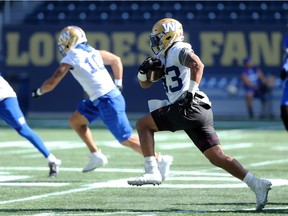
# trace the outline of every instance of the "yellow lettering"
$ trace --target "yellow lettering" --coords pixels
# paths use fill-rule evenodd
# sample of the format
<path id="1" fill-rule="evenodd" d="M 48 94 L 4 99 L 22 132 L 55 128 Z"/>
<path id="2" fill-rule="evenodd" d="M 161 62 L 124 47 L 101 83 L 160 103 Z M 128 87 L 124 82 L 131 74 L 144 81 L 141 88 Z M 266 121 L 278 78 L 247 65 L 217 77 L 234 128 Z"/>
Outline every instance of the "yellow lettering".
<path id="1" fill-rule="evenodd" d="M 232 65 L 234 60 L 237 60 L 238 64 L 242 64 L 243 59 L 247 56 L 246 43 L 244 35 L 242 32 L 228 32 L 226 37 L 225 40 L 225 45 L 223 51 L 223 53 L 221 57 L 220 62 L 223 66 L 230 66 Z"/>
<path id="2" fill-rule="evenodd" d="M 206 66 L 212 66 L 216 63 L 214 61 L 214 57 L 216 54 L 220 54 L 220 46 L 223 45 L 223 33 L 221 32 L 201 32 L 200 35 L 200 50 L 201 48 L 200 55 L 202 60 Z"/>
<path id="3" fill-rule="evenodd" d="M 19 47 L 20 33 L 16 32 L 8 32 L 6 35 L 7 49 L 7 53 L 6 62 L 7 66 L 24 66 L 28 65 L 28 53 L 26 52 L 19 53 Z"/>
<path id="4" fill-rule="evenodd" d="M 148 32 L 144 32 L 138 36 L 138 38 L 137 43 L 139 52 L 137 61 L 136 63 L 135 61 L 136 65 L 140 65 L 147 57 L 148 56 L 153 56 L 153 53 L 150 47 L 149 42 L 149 37 L 150 33 Z"/>
<path id="5" fill-rule="evenodd" d="M 53 57 L 54 57 L 53 53 L 55 45 L 53 39 L 49 33 L 42 32 L 38 32 L 38 33 L 33 34 L 30 39 L 30 45 L 29 47 L 30 49 L 31 63 L 35 65 L 36 66 L 46 66 L 52 63 Z"/>
<path id="6" fill-rule="evenodd" d="M 110 51 L 110 43 L 109 36 L 107 34 L 103 33 L 94 33 L 90 32 L 86 34 L 88 42 L 92 47 L 93 47 L 97 49 L 97 50 L 101 50 L 101 49 Z"/>
<path id="7" fill-rule="evenodd" d="M 113 49 L 115 54 L 119 56 L 122 60 L 123 64 L 127 66 L 131 66 L 135 64 L 136 56 L 132 49 L 133 49 L 133 45 L 135 44 L 135 33 L 133 32 L 116 32 L 112 34 L 113 45 L 114 45 Z"/>
<path id="8" fill-rule="evenodd" d="M 259 64 L 261 60 L 261 55 L 260 57 L 261 53 L 264 61 L 267 66 L 278 66 L 280 63 L 281 59 L 280 55 L 281 55 L 280 49 L 281 51 L 281 42 L 282 36 L 281 38 L 281 33 L 278 32 L 272 33 L 271 38 L 271 44 L 269 44 L 268 32 L 253 32 L 248 36 L 250 36 L 251 48 L 251 57 L 253 60 L 254 64 Z"/>

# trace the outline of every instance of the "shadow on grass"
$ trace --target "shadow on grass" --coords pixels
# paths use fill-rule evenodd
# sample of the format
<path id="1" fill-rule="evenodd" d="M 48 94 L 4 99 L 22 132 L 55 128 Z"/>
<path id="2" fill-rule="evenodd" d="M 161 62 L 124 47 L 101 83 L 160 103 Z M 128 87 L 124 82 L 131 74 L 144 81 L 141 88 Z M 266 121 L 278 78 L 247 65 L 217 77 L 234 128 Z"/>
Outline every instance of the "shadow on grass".
<path id="1" fill-rule="evenodd" d="M 241 213 L 245 215 L 245 214 L 250 213 L 259 213 L 254 210 L 248 209 L 247 210 L 243 209 L 236 209 L 232 210 L 227 209 L 203 210 L 195 210 L 173 209 L 169 209 L 157 210 L 153 209 L 149 210 L 135 209 L 108 209 L 94 208 L 72 209 L 58 208 L 52 209 L 54 208 L 48 209 L 50 208 L 28 209 L 23 209 L 0 209 L 0 213 L 15 213 L 13 214 L 22 213 L 35 213 L 43 212 L 66 213 L 74 213 L 78 212 L 81 213 L 81 212 L 85 213 L 92 212 L 90 213 L 96 212 L 111 213 L 147 213 L 168 213 L 172 214 L 173 213 L 178 214 L 201 213 Z M 272 214 L 287 215 L 288 213 L 288 209 L 274 208 L 268 208 L 261 211 L 261 213 L 268 214 Z M 243 205 L 243 203 L 238 203 L 240 204 L 234 203 L 208 203 L 202 205 L 231 205 L 235 206 L 239 205 Z M 270 203 L 270 204 L 282 206 L 287 206 L 287 203 Z"/>

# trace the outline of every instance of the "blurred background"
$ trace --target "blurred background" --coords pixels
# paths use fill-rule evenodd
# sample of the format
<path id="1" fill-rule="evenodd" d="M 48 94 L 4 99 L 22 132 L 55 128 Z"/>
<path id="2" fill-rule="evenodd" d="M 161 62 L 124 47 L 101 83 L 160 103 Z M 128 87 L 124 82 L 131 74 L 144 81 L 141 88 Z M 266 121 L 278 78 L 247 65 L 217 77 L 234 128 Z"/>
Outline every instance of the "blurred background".
<path id="1" fill-rule="evenodd" d="M 249 118 L 245 105 L 243 88 L 240 78 L 240 74 L 243 69 L 243 59 L 249 55 L 253 64 L 260 67 L 265 74 L 276 77 L 271 98 L 273 106 L 274 119 L 279 119 L 279 107 L 282 90 L 282 84 L 279 76 L 283 55 L 282 36 L 287 33 L 288 1 L 23 1 L 0 1 L 0 36 L 1 70 L 2 74 L 10 83 L 18 94 L 20 105 L 26 116 L 64 116 L 73 112 L 76 106 L 85 95 L 79 84 L 68 74 L 55 90 L 37 100 L 31 99 L 31 91 L 39 87 L 42 82 L 52 74 L 58 65 L 61 58 L 56 45 L 58 33 L 67 25 L 78 25 L 86 32 L 89 43 L 98 49 L 105 49 L 114 53 L 122 58 L 124 69 L 123 95 L 126 99 L 127 111 L 129 115 L 137 115 L 148 111 L 147 100 L 152 99 L 160 99 L 165 98 L 164 91 L 160 82 L 148 90 L 144 90 L 139 87 L 137 80 L 137 68 L 146 57 L 152 54 L 149 46 L 148 37 L 154 23 L 163 18 L 168 17 L 176 19 L 182 23 L 185 34 L 185 40 L 191 43 L 196 54 L 200 56 L 205 65 L 205 72 L 200 88 L 208 94 L 213 105 L 215 118 L 240 119 Z M 255 100 L 255 112 L 258 116 L 260 112 L 259 101 Z"/>

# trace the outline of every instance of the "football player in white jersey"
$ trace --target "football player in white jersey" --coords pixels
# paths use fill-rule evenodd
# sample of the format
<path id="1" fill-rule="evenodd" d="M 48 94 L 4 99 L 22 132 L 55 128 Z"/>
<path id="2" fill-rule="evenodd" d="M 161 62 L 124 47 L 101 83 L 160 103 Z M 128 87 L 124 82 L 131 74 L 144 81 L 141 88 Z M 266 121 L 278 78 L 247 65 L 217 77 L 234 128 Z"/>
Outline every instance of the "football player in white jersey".
<path id="1" fill-rule="evenodd" d="M 136 125 L 145 161 L 144 174 L 134 179 L 128 180 L 128 184 L 140 186 L 147 184 L 161 184 L 161 176 L 157 168 L 157 163 L 154 154 L 154 133 L 160 131 L 173 131 L 183 130 L 197 147 L 212 164 L 225 170 L 232 175 L 244 182 L 255 192 L 257 201 L 256 210 L 261 211 L 264 207 L 267 201 L 268 192 L 271 188 L 271 182 L 265 179 L 259 178 L 249 172 L 235 159 L 225 154 L 221 148 L 219 139 L 213 126 L 213 115 L 210 102 L 208 98 L 203 92 L 199 91 L 199 86 L 204 70 L 204 65 L 200 59 L 194 52 L 189 43 L 183 42 L 184 38 L 182 24 L 175 19 L 165 18 L 159 21 L 153 26 L 150 38 L 150 45 L 156 57 L 146 59 L 139 68 L 138 77 L 141 87 L 147 88 L 154 84 L 147 79 L 147 72 L 162 64 L 165 71 L 165 75 L 162 79 L 168 100 L 162 101 L 152 100 L 148 102 L 150 113 L 137 121 Z"/>
<path id="2" fill-rule="evenodd" d="M 89 98 L 81 101 L 70 119 L 70 125 L 85 143 L 91 152 L 91 158 L 88 164 L 83 170 L 83 172 L 88 172 L 105 165 L 108 161 L 106 156 L 99 150 L 93 139 L 93 137 L 88 125 L 94 121 L 100 118 L 109 130 L 119 142 L 123 145 L 131 148 L 142 155 L 139 139 L 137 136 L 132 135 L 133 130 L 129 122 L 125 111 L 126 107 L 124 98 L 119 90 L 122 86 L 123 67 L 121 59 L 117 56 L 105 50 L 96 50 L 88 44 L 85 32 L 79 26 L 66 26 L 60 33 L 58 44 L 59 49 L 63 56 L 59 66 L 51 77 L 46 80 L 40 87 L 32 92 L 32 97 L 36 98 L 53 90 L 66 74 L 70 71 L 74 77 L 79 83 L 87 94 Z M 159 155 L 156 152 L 158 165 L 163 181 L 168 174 L 173 158 L 168 155 Z M 113 72 L 114 82 L 106 68 L 105 65 L 110 65 Z"/>
<path id="3" fill-rule="evenodd" d="M 57 176 L 59 171 L 59 167 L 61 164 L 61 160 L 57 159 L 47 148 L 42 140 L 39 135 L 32 130 L 27 123 L 23 113 L 19 105 L 17 96 L 15 92 L 8 82 L 2 77 L 0 72 L 0 116 L 7 124 L 18 132 L 18 134 L 25 138 L 48 160 L 49 172 L 49 177 L 53 177 Z"/>

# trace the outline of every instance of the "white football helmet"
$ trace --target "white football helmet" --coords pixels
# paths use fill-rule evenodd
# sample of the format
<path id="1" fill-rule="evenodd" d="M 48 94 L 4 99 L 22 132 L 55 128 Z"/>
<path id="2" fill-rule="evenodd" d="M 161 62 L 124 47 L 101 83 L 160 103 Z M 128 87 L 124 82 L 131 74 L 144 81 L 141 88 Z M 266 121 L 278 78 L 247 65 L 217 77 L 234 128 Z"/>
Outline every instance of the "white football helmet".
<path id="1" fill-rule="evenodd" d="M 161 51 L 164 52 L 175 42 L 178 41 L 182 41 L 184 40 L 184 36 L 182 24 L 178 21 L 174 19 L 170 18 L 164 18 L 155 23 L 155 24 L 152 29 L 152 32 L 149 38 L 150 42 L 150 46 L 152 50 L 155 55 L 159 54 Z"/>
<path id="2" fill-rule="evenodd" d="M 84 43 L 82 42 L 87 42 L 86 34 L 85 33 L 80 27 L 76 26 L 66 26 L 60 33 L 60 35 L 58 41 L 58 48 L 62 55 L 65 56 L 70 50 L 74 48 L 79 44 Z"/>

